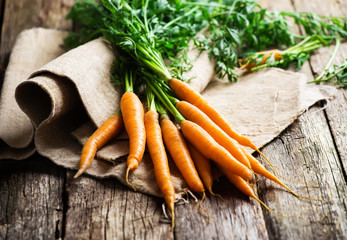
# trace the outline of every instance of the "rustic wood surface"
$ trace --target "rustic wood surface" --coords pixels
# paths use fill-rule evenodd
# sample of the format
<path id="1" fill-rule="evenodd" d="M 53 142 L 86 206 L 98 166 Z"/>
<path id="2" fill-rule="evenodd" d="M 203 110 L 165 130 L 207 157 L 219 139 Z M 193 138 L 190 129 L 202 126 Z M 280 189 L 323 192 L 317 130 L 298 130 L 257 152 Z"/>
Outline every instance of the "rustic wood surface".
<path id="1" fill-rule="evenodd" d="M 214 191 L 222 194 L 225 200 L 210 196 L 203 204 L 212 219 L 208 223 L 205 216 L 198 211 L 197 205 L 191 198 L 189 204 L 179 204 L 176 208 L 176 226 L 173 232 L 164 218 L 162 211 L 163 200 L 132 191 L 114 179 L 101 180 L 86 176 L 73 180 L 73 172 L 59 167 L 37 154 L 25 161 L 0 161 L 0 239 L 187 239 L 347 239 L 347 145 L 347 90 L 340 89 L 337 97 L 326 104 L 320 103 L 310 108 L 272 142 L 265 146 L 262 150 L 277 166 L 282 175 L 319 186 L 319 189 L 295 182 L 285 181 L 291 188 L 300 195 L 321 199 L 322 201 L 299 199 L 269 181 L 261 179 L 257 182 L 257 191 L 260 198 L 276 212 L 290 217 L 283 217 L 273 214 L 266 210 L 257 202 L 246 197 L 233 187 L 223 177 L 215 186 Z M 1 22 L 0 69 L 1 81 L 15 39 L 20 31 L 36 26 L 40 26 L 71 30 L 73 24 L 64 19 L 74 0 L 57 0 L 53 1 L 37 0 L 0 0 Z M 314 0 L 310 1 L 292 0 L 261 0 L 261 4 L 271 9 L 284 10 L 308 11 L 328 15 L 347 16 L 347 0 Z M 301 70 L 311 79 L 319 73 L 325 65 L 332 48 L 319 50 Z M 347 57 L 347 44 L 342 44 L 336 63 Z"/>

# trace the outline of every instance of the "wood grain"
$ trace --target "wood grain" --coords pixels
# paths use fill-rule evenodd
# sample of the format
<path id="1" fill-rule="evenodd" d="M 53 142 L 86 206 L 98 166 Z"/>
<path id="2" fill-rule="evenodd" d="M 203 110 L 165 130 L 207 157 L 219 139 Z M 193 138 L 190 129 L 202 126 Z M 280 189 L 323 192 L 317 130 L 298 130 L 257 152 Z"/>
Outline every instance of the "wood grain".
<path id="1" fill-rule="evenodd" d="M 108 179 L 102 180 L 82 175 L 80 178 L 72 180 L 73 172 L 68 171 L 67 198 L 68 209 L 66 215 L 66 239 L 174 239 L 170 222 L 163 223 L 164 216 L 162 212 L 162 206 L 163 200 L 135 192 L 114 179 Z"/>
<path id="2" fill-rule="evenodd" d="M 3 22 L 1 30 L 0 59 L 0 80 L 2 78 L 8 62 L 9 55 L 15 42 L 16 36 L 22 31 L 34 27 L 40 27 L 55 28 L 67 30 L 71 29 L 72 25 L 71 21 L 66 21 L 65 18 L 69 10 L 73 4 L 74 0 L 57 0 L 53 1 L 39 0 L 2 0 L 4 4 L 1 4 L 4 8 Z M 2 85 L 2 79 L 0 85 Z"/>
<path id="3" fill-rule="evenodd" d="M 341 143 L 346 142 L 346 103 L 345 92 L 341 90 L 337 98 L 330 102 L 325 111 L 322 106 L 316 106 L 310 109 L 305 113 L 281 135 L 274 141 L 263 149 L 263 152 L 279 166 L 285 176 L 309 183 L 319 185 L 317 189 L 286 181 L 293 190 L 301 195 L 322 199 L 325 202 L 311 201 L 297 198 L 284 191 L 274 191 L 270 189 L 280 189 L 276 185 L 267 181 L 259 182 L 259 193 L 266 203 L 277 212 L 289 216 L 295 215 L 290 218 L 279 217 L 265 212 L 268 232 L 270 239 L 342 239 L 347 236 L 346 207 L 346 200 L 347 195 L 345 173 L 341 165 L 341 159 L 345 159 L 346 147 Z M 330 1 L 295 1 L 293 8 L 297 11 L 306 11 L 329 15 L 342 15 L 338 10 L 338 6 Z M 307 62 L 301 71 L 307 76 L 309 80 L 314 80 L 313 72 L 318 74 L 324 67 L 333 47 L 319 50 L 311 57 L 310 66 Z M 287 4 L 273 5 L 275 9 L 282 8 Z M 347 49 L 343 47 L 342 53 L 347 54 Z M 336 149 L 334 144 L 335 139 Z"/>
<path id="4" fill-rule="evenodd" d="M 347 132 L 346 128 L 347 110 L 347 92 L 341 89 L 337 97 L 329 102 L 327 106 L 319 104 L 311 108 L 277 138 L 262 149 L 284 176 L 320 186 L 316 188 L 285 180 L 286 184 L 299 194 L 324 200 L 322 202 L 296 198 L 278 185 L 262 178 L 257 184 L 259 197 L 275 212 L 293 217 L 288 218 L 277 216 L 267 211 L 255 201 L 250 199 L 231 186 L 225 178 L 215 183 L 214 191 L 222 194 L 226 201 L 210 196 L 205 201 L 203 206 L 212 218 L 208 223 L 205 216 L 198 210 L 197 204 L 190 197 L 190 204 L 176 204 L 176 228 L 172 232 L 170 224 L 163 221 L 162 205 L 163 200 L 132 191 L 114 179 L 97 179 L 82 175 L 77 181 L 72 179 L 74 172 L 57 167 L 48 160 L 37 155 L 25 161 L 8 161 L 0 162 L 0 239 L 52 239 L 56 238 L 73 239 L 296 239 L 347 239 L 347 195 L 346 182 L 347 160 Z M 63 20 L 74 0 L 47 1 L 43 0 L 0 0 L 0 7 L 5 6 L 1 32 L 0 59 L 0 75 L 4 70 L 16 37 L 21 30 L 37 26 L 71 29 L 71 23 Z M 347 5 L 346 1 L 314 0 L 310 1 L 290 0 L 260 0 L 260 4 L 274 10 L 294 10 L 346 16 Z M 332 48 L 318 50 L 300 71 L 311 80 L 321 71 Z M 335 62 L 346 58 L 347 48 L 344 43 Z"/>
<path id="5" fill-rule="evenodd" d="M 63 237 L 64 233 L 64 192 L 65 170 L 53 164 L 49 160 L 37 155 L 35 155 L 29 159 L 22 161 L 0 161 L 0 188 L 1 192 L 0 199 L 0 239 L 55 239 Z M 65 21 L 65 16 L 73 1 L 69 0 L 46 1 L 44 0 L 18 0 L 14 1 L 8 0 L 2 0 L 0 6 L 4 7 L 4 12 L 1 30 L 0 61 L 0 87 L 2 84 L 4 71 L 7 65 L 9 55 L 14 44 L 17 36 L 22 30 L 34 27 L 54 27 L 64 29 L 71 29 L 71 22 Z"/>
<path id="6" fill-rule="evenodd" d="M 36 239 L 39 235 L 41 239 L 53 239 L 62 237 L 63 233 L 63 208 L 64 177 L 65 169 L 58 167 L 44 158 L 36 155 L 30 159 L 23 161 L 19 165 L 17 161 L 0 161 L 0 174 L 1 178 L 0 183 L 0 239 Z"/>
<path id="7" fill-rule="evenodd" d="M 262 210 L 259 203 L 249 198 L 236 189 L 224 176 L 219 181 L 215 183 L 214 191 L 221 194 L 224 200 L 209 195 L 202 205 L 207 212 L 210 218 L 210 221 L 199 211 L 198 204 L 191 199 L 190 203 L 176 206 L 176 219 L 175 238 L 178 239 L 268 239 L 268 236 Z"/>
<path id="8" fill-rule="evenodd" d="M 330 130 L 335 142 L 339 159 L 342 162 L 345 174 L 347 171 L 347 144 L 346 146 L 347 138 L 346 124 L 347 114 L 347 89 L 340 88 L 337 95 L 329 101 L 325 110 L 325 113 L 328 120 Z M 299 11 L 306 11 L 310 9 L 318 14 L 324 14 L 334 16 L 342 16 L 347 17 L 347 7 L 347 2 L 345 1 L 340 2 L 336 1 L 327 2 L 315 1 L 312 2 L 313 6 L 304 1 L 297 1 L 296 5 Z M 317 50 L 317 54 L 313 55 L 310 60 L 311 66 L 316 78 L 323 70 L 327 63 L 335 46 L 333 45 Z M 335 58 L 332 64 L 341 64 L 347 57 L 347 42 L 343 41 Z"/>
<path id="9" fill-rule="evenodd" d="M 267 205 L 277 212 L 287 216 L 294 216 L 289 218 L 285 218 L 264 212 L 267 223 L 270 239 L 337 239 L 347 235 L 347 213 L 346 204 L 347 188 L 337 153 L 333 143 L 329 129 L 321 107 L 315 106 L 305 113 L 278 138 L 272 143 L 264 148 L 263 151 L 279 168 L 280 172 L 287 177 L 291 178 L 319 186 L 319 188 L 314 188 L 298 183 L 289 181 L 285 181 L 297 194 L 323 200 L 323 202 L 297 198 L 286 191 L 281 190 L 279 186 L 268 181 L 260 181 L 259 184 L 261 195 Z"/>

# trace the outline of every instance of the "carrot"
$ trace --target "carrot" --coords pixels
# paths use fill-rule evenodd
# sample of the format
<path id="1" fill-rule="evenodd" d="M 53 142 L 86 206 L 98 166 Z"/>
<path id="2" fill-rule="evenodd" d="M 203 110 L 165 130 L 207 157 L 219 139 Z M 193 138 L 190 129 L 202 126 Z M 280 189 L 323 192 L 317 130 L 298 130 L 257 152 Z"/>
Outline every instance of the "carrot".
<path id="1" fill-rule="evenodd" d="M 99 149 L 116 136 L 123 130 L 123 121 L 121 116 L 116 114 L 111 116 L 91 135 L 88 139 L 83 146 L 81 154 L 79 170 L 75 175 L 74 178 L 79 177 L 84 171 L 88 169 L 93 160 L 97 150 Z"/>
<path id="2" fill-rule="evenodd" d="M 214 140 L 223 147 L 237 159 L 237 160 L 250 169 L 251 167 L 248 159 L 245 155 L 237 141 L 233 139 L 228 135 L 219 127 L 205 114 L 198 108 L 191 104 L 185 101 L 179 101 L 176 103 L 176 107 L 180 112 L 186 119 L 196 123 L 201 127 L 214 138 Z"/>
<path id="3" fill-rule="evenodd" d="M 221 146 L 203 129 L 198 125 L 188 120 L 184 120 L 180 122 L 181 130 L 185 138 L 195 147 L 206 157 L 214 161 L 224 168 L 224 169 L 240 176 L 246 180 L 250 180 L 252 178 L 252 174 L 251 170 L 246 167 L 235 159 L 226 149 Z"/>
<path id="4" fill-rule="evenodd" d="M 156 111 L 150 110 L 146 112 L 144 117 L 144 121 L 146 132 L 146 136 L 147 144 L 150 155 L 153 162 L 156 180 L 158 184 L 162 194 L 168 207 L 171 212 L 172 220 L 172 227 L 174 227 L 174 211 L 175 191 L 171 177 L 169 168 L 168 161 L 162 137 L 161 130 L 158 119 L 159 115 Z"/>
<path id="5" fill-rule="evenodd" d="M 221 166 L 220 168 L 221 170 L 232 184 L 243 193 L 248 196 L 254 199 L 264 206 L 267 210 L 277 215 L 284 217 L 287 217 L 280 214 L 276 213 L 272 210 L 263 202 L 256 196 L 253 190 L 249 184 L 242 178 L 241 177 L 226 171 L 225 172 Z"/>
<path id="6" fill-rule="evenodd" d="M 212 173 L 210 160 L 206 158 L 203 154 L 198 151 L 193 145 L 188 142 L 187 144 L 192 159 L 203 182 L 205 187 L 209 191 L 211 195 L 222 197 L 219 195 L 214 193 L 212 189 L 213 183 L 213 178 Z"/>
<path id="7" fill-rule="evenodd" d="M 248 138 L 237 133 L 224 117 L 219 113 L 197 92 L 191 88 L 188 84 L 176 79 L 170 79 L 169 84 L 170 88 L 174 91 L 177 97 L 181 100 L 187 101 L 192 104 L 198 108 L 203 112 L 216 124 L 226 133 L 232 138 L 242 145 L 249 147 L 256 151 L 260 154 L 269 162 L 269 161 L 253 143 Z"/>
<path id="8" fill-rule="evenodd" d="M 169 151 L 171 156 L 191 190 L 195 192 L 204 192 L 204 187 L 192 160 L 186 143 L 181 133 L 174 123 L 169 119 L 168 115 L 165 114 L 160 117 L 160 124 L 165 145 Z"/>
<path id="9" fill-rule="evenodd" d="M 128 134 L 129 138 L 129 142 L 130 146 L 129 153 L 127 160 L 127 165 L 126 180 L 129 185 L 135 190 L 133 186 L 129 183 L 128 178 L 129 171 L 135 170 L 142 159 L 145 150 L 146 138 L 146 133 L 144 123 L 144 112 L 143 107 L 141 102 L 135 93 L 131 92 L 125 92 L 121 99 L 121 109 L 125 128 Z"/>
<path id="10" fill-rule="evenodd" d="M 239 61 L 240 65 L 240 69 L 244 69 L 245 68 L 249 71 L 251 71 L 253 67 L 257 66 L 255 65 L 259 66 L 265 64 L 265 63 L 269 57 L 273 54 L 275 59 L 282 59 L 283 57 L 281 54 L 280 50 L 276 49 L 272 49 L 270 50 L 258 52 L 257 51 L 256 55 L 262 54 L 260 63 L 257 63 L 255 62 L 256 56 L 251 57 L 251 60 L 248 58 Z"/>
<path id="11" fill-rule="evenodd" d="M 239 162 L 224 148 L 217 143 L 205 130 L 195 123 L 185 119 L 182 115 L 176 108 L 171 101 L 165 92 L 154 82 L 146 81 L 151 88 L 155 94 L 168 110 L 172 113 L 180 127 L 183 134 L 186 139 L 194 146 L 206 157 L 214 161 L 219 164 L 227 170 L 225 171 L 230 171 L 235 174 L 239 175 L 246 180 L 250 180 L 252 177 L 252 171 Z"/>

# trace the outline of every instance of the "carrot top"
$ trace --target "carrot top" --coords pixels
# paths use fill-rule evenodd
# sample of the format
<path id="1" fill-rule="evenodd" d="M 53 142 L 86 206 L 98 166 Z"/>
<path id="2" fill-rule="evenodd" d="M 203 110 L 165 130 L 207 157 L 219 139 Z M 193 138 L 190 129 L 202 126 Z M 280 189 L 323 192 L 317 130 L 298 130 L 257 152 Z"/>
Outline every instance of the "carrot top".
<path id="1" fill-rule="evenodd" d="M 169 95 L 165 93 L 159 84 L 159 81 L 151 81 L 147 79 L 149 78 L 145 78 L 146 82 L 161 102 L 165 107 L 174 117 L 176 122 L 179 123 L 186 119 L 182 116 L 182 115 L 176 108 L 171 101 Z"/>
<path id="2" fill-rule="evenodd" d="M 322 44 L 328 45 L 327 41 L 321 37 L 317 35 L 313 35 L 307 37 L 297 44 L 286 49 L 281 51 L 277 49 L 266 51 L 253 53 L 248 56 L 243 60 L 239 61 L 242 68 L 246 68 L 250 71 L 255 71 L 264 68 L 277 66 L 275 67 L 287 68 L 292 62 L 296 62 L 297 68 L 300 69 L 305 61 L 310 57 L 311 52 L 325 45 Z"/>

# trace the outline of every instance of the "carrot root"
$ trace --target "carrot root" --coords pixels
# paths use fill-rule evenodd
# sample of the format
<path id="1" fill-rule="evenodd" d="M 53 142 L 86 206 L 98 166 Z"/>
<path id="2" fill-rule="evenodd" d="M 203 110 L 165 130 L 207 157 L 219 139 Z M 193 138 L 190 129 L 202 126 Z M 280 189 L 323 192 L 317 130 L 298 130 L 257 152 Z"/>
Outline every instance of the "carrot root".
<path id="1" fill-rule="evenodd" d="M 251 197 L 253 198 L 261 204 L 270 212 L 278 216 L 285 218 L 291 218 L 296 216 L 289 216 L 283 215 L 274 211 L 271 209 L 263 202 L 257 197 L 255 195 Z"/>
<path id="2" fill-rule="evenodd" d="M 263 176 L 266 178 L 275 182 L 284 188 L 295 196 L 299 198 L 302 198 L 315 201 L 320 201 L 322 202 L 324 200 L 311 198 L 310 197 L 302 196 L 297 194 L 292 190 L 288 187 L 274 175 L 270 172 L 257 160 L 250 154 L 248 152 L 244 151 L 250 162 L 253 170 L 254 170 L 254 172 Z"/>
<path id="3" fill-rule="evenodd" d="M 207 217 L 207 222 L 210 222 L 211 217 L 210 216 L 208 213 L 208 211 L 202 206 L 204 199 L 205 201 L 206 195 L 204 191 L 203 194 L 203 195 L 199 205 L 199 211 L 202 215 Z"/>
<path id="4" fill-rule="evenodd" d="M 241 145 L 249 147 L 255 150 L 255 145 L 247 138 L 237 133 L 232 127 L 230 123 L 211 105 L 202 97 L 202 95 L 193 89 L 186 83 L 174 78 L 169 80 L 169 85 L 170 87 L 181 101 L 186 101 L 192 104 L 198 108 L 203 112 L 217 125 L 227 134 L 232 138 L 236 140 Z"/>
<path id="5" fill-rule="evenodd" d="M 273 170 L 274 170 L 277 175 L 279 175 L 278 171 L 276 169 L 269 159 L 256 147 L 254 146 L 255 149 L 254 150 L 258 152 L 269 164 Z"/>
<path id="6" fill-rule="evenodd" d="M 307 183 L 293 179 L 285 177 L 279 174 L 278 175 L 278 176 L 284 179 L 295 182 L 308 186 L 316 188 L 320 188 L 318 187 L 320 186 L 312 184 L 308 183 Z"/>
<path id="7" fill-rule="evenodd" d="M 235 159 L 226 149 L 221 146 L 203 129 L 199 125 L 187 120 L 185 120 L 180 123 L 181 130 L 185 138 L 203 154 L 207 158 L 212 160 L 221 165 L 227 170 L 243 177 L 244 179 L 249 180 L 252 178 L 252 171 L 242 164 Z"/>
<path id="8" fill-rule="evenodd" d="M 241 177 L 231 173 L 227 171 L 223 171 L 223 169 L 218 166 L 225 175 L 233 185 L 243 193 L 259 202 L 261 204 L 269 211 L 274 214 L 283 217 L 288 217 L 290 216 L 285 216 L 281 214 L 277 213 L 272 210 L 263 202 L 256 196 L 253 190 L 249 184 L 242 178 Z"/>
<path id="9" fill-rule="evenodd" d="M 135 187 L 130 183 L 128 178 L 130 169 L 128 166 L 126 173 L 126 183 L 135 191 L 136 191 Z"/>
<path id="10" fill-rule="evenodd" d="M 175 218 L 174 209 L 171 209 L 170 213 L 171 217 L 171 225 L 172 230 L 174 229 L 175 225 Z M 162 210 L 164 215 L 166 219 L 169 219 L 170 217 L 167 215 L 166 210 L 166 206 L 164 202 L 162 205 Z"/>
<path id="11" fill-rule="evenodd" d="M 219 194 L 214 193 L 212 190 L 209 190 L 209 192 L 211 195 L 219 198 L 225 202 L 227 201 Z"/>
<path id="12" fill-rule="evenodd" d="M 175 217 L 174 210 L 172 210 L 171 213 L 171 225 L 172 231 L 174 229 L 175 225 Z"/>
<path id="13" fill-rule="evenodd" d="M 79 169 L 76 174 L 75 174 L 73 178 L 77 178 L 84 173 L 84 170 L 83 169 Z"/>
<path id="14" fill-rule="evenodd" d="M 302 196 L 297 194 L 292 190 L 284 184 L 279 180 L 277 181 L 276 182 L 284 188 L 295 196 L 299 198 L 302 198 L 315 201 L 323 202 L 323 200 L 321 199 L 316 199 L 305 196 Z"/>

